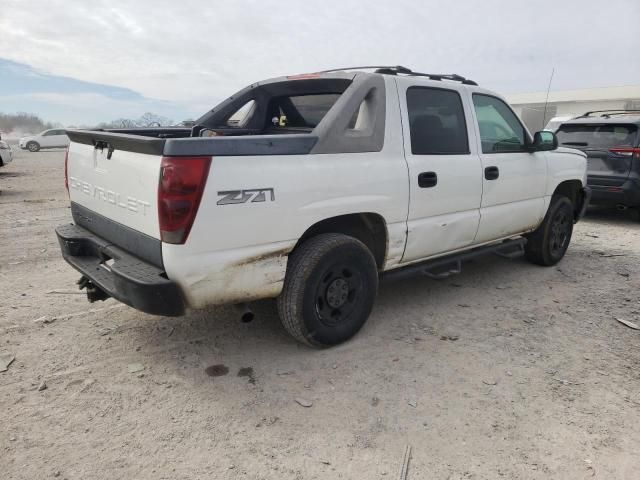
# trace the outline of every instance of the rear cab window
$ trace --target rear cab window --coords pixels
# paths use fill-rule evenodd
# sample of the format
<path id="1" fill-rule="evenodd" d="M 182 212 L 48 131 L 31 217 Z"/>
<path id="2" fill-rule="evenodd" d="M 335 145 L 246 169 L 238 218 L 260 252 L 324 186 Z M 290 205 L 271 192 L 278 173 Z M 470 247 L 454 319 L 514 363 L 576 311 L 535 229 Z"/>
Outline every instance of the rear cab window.
<path id="1" fill-rule="evenodd" d="M 353 79 L 345 78 L 314 78 L 308 79 L 283 80 L 250 87 L 225 101 L 213 110 L 196 121 L 197 124 L 221 135 L 262 135 L 296 133 L 309 133 L 318 126 L 351 84 Z"/>
<path id="2" fill-rule="evenodd" d="M 318 94 L 274 97 L 269 103 L 267 123 L 266 128 L 299 128 L 311 130 L 317 126 L 327 113 L 333 106 L 341 94 L 339 93 L 324 93 Z"/>
<path id="3" fill-rule="evenodd" d="M 633 124 L 615 124 L 611 123 L 603 124 L 590 124 L 564 124 L 560 126 L 556 133 L 560 145 L 572 148 L 600 150 L 607 150 L 613 147 L 634 147 L 638 145 L 638 127 Z"/>

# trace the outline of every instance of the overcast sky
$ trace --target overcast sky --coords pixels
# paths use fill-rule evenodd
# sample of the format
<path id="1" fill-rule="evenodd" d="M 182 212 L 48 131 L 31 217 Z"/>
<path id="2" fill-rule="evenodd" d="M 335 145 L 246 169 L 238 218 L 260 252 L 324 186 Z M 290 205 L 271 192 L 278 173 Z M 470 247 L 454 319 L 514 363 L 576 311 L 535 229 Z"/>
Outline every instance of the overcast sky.
<path id="1" fill-rule="evenodd" d="M 246 84 L 263 78 L 351 65 L 400 64 L 423 72 L 459 73 L 503 94 L 545 90 L 552 67 L 556 67 L 552 90 L 615 85 L 640 84 L 640 57 L 637 46 L 640 0 L 450 0 L 446 1 L 392 0 L 258 0 L 254 1 L 150 0 L 0 0 L 0 111 L 29 111 L 66 124 L 95 122 L 124 116 L 133 117 L 150 110 L 179 120 L 199 115 Z M 40 80 L 22 82 L 20 77 Z"/>

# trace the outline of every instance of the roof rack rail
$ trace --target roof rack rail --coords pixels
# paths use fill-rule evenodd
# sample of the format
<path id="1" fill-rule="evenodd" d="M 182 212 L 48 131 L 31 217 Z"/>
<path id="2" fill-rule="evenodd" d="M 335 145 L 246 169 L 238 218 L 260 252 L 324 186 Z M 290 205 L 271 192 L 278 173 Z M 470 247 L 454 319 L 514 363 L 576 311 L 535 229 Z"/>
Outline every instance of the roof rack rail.
<path id="1" fill-rule="evenodd" d="M 400 74 L 410 76 L 418 76 L 440 81 L 443 80 L 457 81 L 467 85 L 479 85 L 474 81 L 466 78 L 457 74 L 434 74 L 415 72 L 408 68 L 400 65 L 394 66 L 367 66 L 349 67 L 326 70 L 317 73 L 327 73 L 350 70 L 368 70 L 373 69 L 377 73 L 391 75 L 396 75 Z"/>
<path id="2" fill-rule="evenodd" d="M 591 117 L 595 114 L 602 114 L 598 116 L 607 118 L 613 115 L 621 115 L 637 113 L 640 114 L 640 110 L 622 109 L 613 109 L 609 110 L 605 110 L 589 111 L 585 113 L 581 116 L 576 118 L 582 118 Z"/>

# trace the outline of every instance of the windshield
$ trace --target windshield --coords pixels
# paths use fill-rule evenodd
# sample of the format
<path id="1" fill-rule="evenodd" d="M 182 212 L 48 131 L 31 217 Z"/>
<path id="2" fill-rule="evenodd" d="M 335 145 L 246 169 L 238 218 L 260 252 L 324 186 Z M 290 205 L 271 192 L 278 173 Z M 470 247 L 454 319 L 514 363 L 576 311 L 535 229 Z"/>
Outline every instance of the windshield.
<path id="1" fill-rule="evenodd" d="M 560 127 L 556 133 L 560 145 L 596 149 L 608 149 L 614 146 L 635 146 L 637 134 L 637 126 L 626 124 L 565 124 Z"/>

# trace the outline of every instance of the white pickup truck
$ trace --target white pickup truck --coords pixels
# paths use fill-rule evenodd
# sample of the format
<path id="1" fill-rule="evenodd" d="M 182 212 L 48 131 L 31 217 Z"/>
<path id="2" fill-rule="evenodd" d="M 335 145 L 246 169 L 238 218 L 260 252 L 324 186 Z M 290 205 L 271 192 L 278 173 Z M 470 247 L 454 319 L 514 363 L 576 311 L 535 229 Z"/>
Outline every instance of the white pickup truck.
<path id="1" fill-rule="evenodd" d="M 175 316 L 214 304 L 244 304 L 255 299 L 276 298 L 284 328 L 298 340 L 312 346 L 331 346 L 351 338 L 362 326 L 372 310 L 380 277 L 421 273 L 437 278 L 459 272 L 462 260 L 489 252 L 511 257 L 523 252 L 534 264 L 553 265 L 565 255 L 575 222 L 583 215 L 589 198 L 584 153 L 559 147 L 553 132 L 538 132 L 532 137 L 503 98 L 460 76 L 415 73 L 404 67 L 364 67 L 277 78 L 249 85 L 198 119 L 193 127 L 120 130 L 69 130 L 70 145 L 64 167 L 74 223 L 56 228 L 64 258 L 83 275 L 79 282 L 91 302 L 111 297 L 150 314 Z"/>

